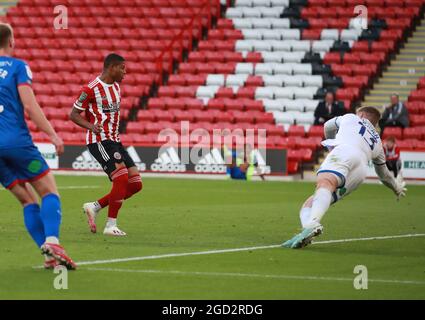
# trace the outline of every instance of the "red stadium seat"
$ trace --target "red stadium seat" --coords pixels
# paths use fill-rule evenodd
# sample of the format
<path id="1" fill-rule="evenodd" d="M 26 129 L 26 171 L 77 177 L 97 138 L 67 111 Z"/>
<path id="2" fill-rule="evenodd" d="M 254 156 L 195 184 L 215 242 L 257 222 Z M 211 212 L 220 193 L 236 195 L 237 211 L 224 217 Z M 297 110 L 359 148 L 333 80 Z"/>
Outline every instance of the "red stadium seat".
<path id="1" fill-rule="evenodd" d="M 390 136 L 393 136 L 397 139 L 402 139 L 402 134 L 403 136 L 402 129 L 398 127 L 386 127 L 384 131 L 383 137 L 384 139 Z"/>
<path id="2" fill-rule="evenodd" d="M 156 121 L 155 114 L 155 113 L 150 110 L 140 110 L 137 114 L 137 121 L 146 121 L 151 122 Z"/>
<path id="3" fill-rule="evenodd" d="M 245 110 L 245 108 L 244 104 L 240 101 L 236 99 L 235 100 L 233 99 L 225 98 L 223 99 L 225 106 L 226 110 L 231 111 L 241 111 Z"/>
<path id="4" fill-rule="evenodd" d="M 318 137 L 323 138 L 324 136 L 324 131 L 323 126 L 311 126 L 309 130 L 308 135 L 310 137 Z"/>
<path id="5" fill-rule="evenodd" d="M 264 113 L 264 106 L 261 100 L 253 100 L 249 98 L 240 98 L 239 100 L 242 102 L 248 112 L 254 111 L 256 112 L 260 112 L 266 115 L 270 115 L 271 114 Z M 270 123 L 274 123 L 274 121 Z"/>
<path id="6" fill-rule="evenodd" d="M 288 132 L 288 136 L 299 137 L 304 137 L 305 135 L 305 130 L 303 126 L 293 125 L 289 128 Z"/>
<path id="7" fill-rule="evenodd" d="M 177 87 L 163 86 L 159 88 L 158 93 L 158 97 L 174 97 L 177 95 L 176 88 Z"/>
<path id="8" fill-rule="evenodd" d="M 417 127 L 412 127 L 414 128 L 405 128 L 403 131 L 403 139 L 422 139 L 423 135 L 423 132 L 421 128 Z"/>
<path id="9" fill-rule="evenodd" d="M 191 111 L 194 116 L 194 120 L 197 122 L 211 122 L 211 124 L 214 120 L 214 115 L 210 112 L 200 111 L 194 110 L 196 111 Z"/>
<path id="10" fill-rule="evenodd" d="M 242 53 L 238 52 L 224 52 L 222 53 L 224 58 L 225 62 L 231 62 L 236 63 L 243 62 L 243 58 Z"/>
<path id="11" fill-rule="evenodd" d="M 205 84 L 206 80 L 206 76 L 204 75 L 193 75 L 187 74 L 189 75 L 185 75 L 187 85 L 192 86 L 201 86 Z"/>
<path id="12" fill-rule="evenodd" d="M 356 76 L 352 77 L 346 76 L 342 76 L 342 78 L 344 85 L 345 88 L 361 88 L 367 86 L 369 79 L 367 76 Z"/>
<path id="13" fill-rule="evenodd" d="M 255 95 L 255 87 L 242 87 L 240 88 L 239 88 L 236 95 L 238 99 L 243 98 L 245 98 L 254 99 Z"/>
<path id="14" fill-rule="evenodd" d="M 224 99 L 210 99 L 208 102 L 208 109 L 211 110 L 219 110 L 223 111 L 225 110 L 225 106 Z"/>
<path id="15" fill-rule="evenodd" d="M 186 97 L 185 102 L 187 109 L 192 110 L 203 110 L 205 109 L 204 105 L 201 100 L 192 98 L 187 98 Z"/>
<path id="16" fill-rule="evenodd" d="M 193 112 L 186 111 L 180 110 L 175 110 L 173 111 L 174 117 L 174 119 L 176 122 L 185 121 L 193 122 L 195 119 Z"/>
<path id="17" fill-rule="evenodd" d="M 288 165 L 287 168 L 288 174 L 294 174 L 298 172 L 299 168 L 299 162 L 297 161 L 288 161 Z"/>
<path id="18" fill-rule="evenodd" d="M 410 115 L 410 123 L 412 127 L 417 126 L 425 126 L 425 115 Z"/>
<path id="19" fill-rule="evenodd" d="M 325 55 L 324 60 L 323 60 L 325 64 L 340 64 L 341 62 L 341 54 L 338 52 L 330 52 Z"/>
<path id="20" fill-rule="evenodd" d="M 302 32 L 302 39 L 305 40 L 320 40 L 321 36 L 321 29 L 304 29 Z"/>
<path id="21" fill-rule="evenodd" d="M 233 29 L 233 21 L 230 19 L 220 19 L 217 24 L 217 28 L 220 29 L 224 30 L 229 29 Z"/>
<path id="22" fill-rule="evenodd" d="M 363 52 L 368 53 L 370 51 L 370 47 L 368 42 L 366 41 L 359 41 L 354 43 L 352 48 L 352 52 Z"/>
<path id="23" fill-rule="evenodd" d="M 356 53 L 346 53 L 343 57 L 343 62 L 347 64 L 360 64 L 361 60 L 360 57 L 361 56 Z"/>
<path id="24" fill-rule="evenodd" d="M 338 76 L 351 76 L 353 72 L 353 70 L 351 67 L 351 66 L 340 64 L 332 64 L 331 67 L 334 74 Z"/>
<path id="25" fill-rule="evenodd" d="M 408 101 L 404 103 L 406 104 L 405 105 L 408 110 L 409 114 L 418 114 L 425 113 L 425 102 L 419 101 Z"/>
<path id="26" fill-rule="evenodd" d="M 245 62 L 248 63 L 261 63 L 263 62 L 263 58 L 261 53 L 259 52 L 248 52 L 247 57 L 246 55 Z"/>
<path id="27" fill-rule="evenodd" d="M 183 75 L 178 74 L 174 74 L 169 76 L 168 85 L 173 86 L 185 86 L 186 84 L 186 77 Z"/>
<path id="28" fill-rule="evenodd" d="M 233 98 L 234 96 L 234 92 L 232 88 L 221 88 L 217 91 L 216 96 L 216 98 Z"/>
<path id="29" fill-rule="evenodd" d="M 420 90 L 412 91 L 408 99 L 410 101 L 425 101 L 425 90 L 421 89 L 423 90 Z"/>

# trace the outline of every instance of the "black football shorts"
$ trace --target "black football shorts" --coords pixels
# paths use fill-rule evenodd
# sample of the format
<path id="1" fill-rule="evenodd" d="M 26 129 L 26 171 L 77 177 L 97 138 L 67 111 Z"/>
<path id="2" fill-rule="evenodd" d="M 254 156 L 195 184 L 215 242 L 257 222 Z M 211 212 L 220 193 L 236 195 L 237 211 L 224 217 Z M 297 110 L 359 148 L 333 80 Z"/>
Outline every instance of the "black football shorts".
<path id="1" fill-rule="evenodd" d="M 93 157 L 99 162 L 103 169 L 106 174 L 110 177 L 112 173 L 116 170 L 116 163 L 124 163 L 127 168 L 134 167 L 135 163 L 130 156 L 127 151 L 120 142 L 115 142 L 111 140 L 104 140 L 104 141 L 87 145 L 88 148 Z"/>

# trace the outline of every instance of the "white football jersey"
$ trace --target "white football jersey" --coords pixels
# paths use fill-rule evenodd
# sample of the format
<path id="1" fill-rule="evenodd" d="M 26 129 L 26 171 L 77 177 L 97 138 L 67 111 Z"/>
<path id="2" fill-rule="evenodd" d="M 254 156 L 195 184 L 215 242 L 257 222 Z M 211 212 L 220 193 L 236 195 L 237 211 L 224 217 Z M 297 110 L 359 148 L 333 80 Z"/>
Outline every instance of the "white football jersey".
<path id="1" fill-rule="evenodd" d="M 368 161 L 373 160 L 374 164 L 384 164 L 386 159 L 381 140 L 379 134 L 369 120 L 361 118 L 354 114 L 347 114 L 343 116 L 334 118 L 328 121 L 330 125 L 334 126 L 337 132 L 335 139 L 328 139 L 322 142 L 322 145 L 326 147 L 334 147 L 340 145 L 347 145 L 359 151 L 359 156 L 367 163 Z"/>

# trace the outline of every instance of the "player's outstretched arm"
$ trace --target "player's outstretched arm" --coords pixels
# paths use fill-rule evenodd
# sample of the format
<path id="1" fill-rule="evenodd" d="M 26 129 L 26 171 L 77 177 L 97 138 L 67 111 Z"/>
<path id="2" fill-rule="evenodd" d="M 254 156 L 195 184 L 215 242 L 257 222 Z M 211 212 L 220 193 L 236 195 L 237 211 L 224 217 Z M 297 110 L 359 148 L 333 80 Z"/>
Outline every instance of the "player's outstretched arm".
<path id="1" fill-rule="evenodd" d="M 382 183 L 393 191 L 397 197 L 397 200 L 400 200 L 400 198 L 405 196 L 406 194 L 407 189 L 405 188 L 404 183 L 400 183 L 400 182 L 396 180 L 387 167 L 384 162 L 384 164 L 374 164 L 375 170 L 379 178 Z"/>
<path id="2" fill-rule="evenodd" d="M 332 119 L 327 121 L 324 125 L 324 134 L 326 139 L 334 139 L 338 131 L 339 125 L 339 117 L 336 117 Z"/>
<path id="3" fill-rule="evenodd" d="M 96 134 L 100 133 L 102 131 L 102 127 L 101 124 L 94 125 L 82 117 L 81 114 L 83 111 L 73 107 L 71 112 L 69 116 L 70 120 L 72 121 L 79 126 L 95 133 Z"/>
<path id="4" fill-rule="evenodd" d="M 31 87 L 27 86 L 19 86 L 18 90 L 19 92 L 20 98 L 25 110 L 29 116 L 31 120 L 35 123 L 38 128 L 49 136 L 52 142 L 55 146 L 58 154 L 59 155 L 63 154 L 64 150 L 64 144 L 61 138 L 57 134 L 52 126 L 45 116 L 41 108 L 36 99 L 33 91 Z"/>

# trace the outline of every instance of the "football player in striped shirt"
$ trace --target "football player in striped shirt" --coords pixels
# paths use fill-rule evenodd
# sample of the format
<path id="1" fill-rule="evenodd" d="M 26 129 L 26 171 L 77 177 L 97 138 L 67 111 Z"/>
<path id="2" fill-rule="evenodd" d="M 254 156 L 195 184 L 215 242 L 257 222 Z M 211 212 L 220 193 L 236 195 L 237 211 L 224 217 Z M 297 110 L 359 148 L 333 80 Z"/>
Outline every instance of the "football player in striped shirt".
<path id="1" fill-rule="evenodd" d="M 126 73 L 124 58 L 114 53 L 107 55 L 104 61 L 103 73 L 83 88 L 71 111 L 70 118 L 73 122 L 87 130 L 86 141 L 89 150 L 99 163 L 112 182 L 111 192 L 95 202 L 85 203 L 83 209 L 87 217 L 91 232 L 96 233 L 96 217 L 100 210 L 108 206 L 108 220 L 103 234 L 114 236 L 126 236 L 125 232 L 119 229 L 117 225 L 117 216 L 124 200 L 132 196 L 142 190 L 142 181 L 137 167 L 120 141 L 119 133 L 120 107 L 121 97 L 119 84 L 123 79 Z"/>

